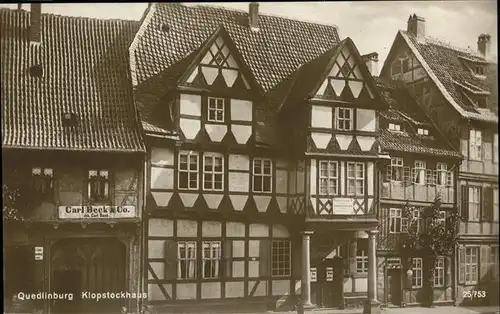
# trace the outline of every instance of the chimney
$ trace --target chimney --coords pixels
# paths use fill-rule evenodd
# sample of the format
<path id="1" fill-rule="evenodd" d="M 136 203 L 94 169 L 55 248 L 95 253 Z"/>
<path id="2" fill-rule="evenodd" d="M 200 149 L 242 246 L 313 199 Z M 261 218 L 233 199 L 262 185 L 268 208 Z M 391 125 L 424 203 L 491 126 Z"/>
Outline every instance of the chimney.
<path id="1" fill-rule="evenodd" d="M 361 56 L 372 76 L 378 75 L 378 61 L 379 61 L 378 57 L 378 53 L 374 52 Z"/>
<path id="2" fill-rule="evenodd" d="M 31 4 L 30 15 L 30 28 L 29 30 L 30 42 L 35 43 L 40 43 L 41 39 L 41 3 L 39 2 L 32 2 Z"/>
<path id="3" fill-rule="evenodd" d="M 259 3 L 257 2 L 251 2 L 249 5 L 249 25 L 251 30 L 253 31 L 257 31 L 259 30 L 258 19 L 259 19 L 258 14 Z"/>
<path id="4" fill-rule="evenodd" d="M 490 52 L 491 40 L 491 36 L 488 34 L 481 34 L 478 38 L 478 40 L 477 44 L 478 50 L 485 58 L 489 57 Z"/>
<path id="5" fill-rule="evenodd" d="M 414 15 L 410 15 L 410 16 L 407 23 L 407 31 L 417 37 L 418 41 L 425 38 L 425 18 L 417 16 L 416 14 L 412 14 Z"/>

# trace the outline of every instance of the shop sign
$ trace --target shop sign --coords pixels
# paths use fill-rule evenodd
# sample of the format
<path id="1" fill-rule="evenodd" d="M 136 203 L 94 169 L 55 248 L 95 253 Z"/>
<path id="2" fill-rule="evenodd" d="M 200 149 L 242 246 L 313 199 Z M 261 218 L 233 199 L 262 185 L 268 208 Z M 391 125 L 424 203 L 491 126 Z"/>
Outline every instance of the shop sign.
<path id="1" fill-rule="evenodd" d="M 333 198 L 333 214 L 336 215 L 352 215 L 354 214 L 353 205 L 353 199 L 351 198 Z"/>
<path id="2" fill-rule="evenodd" d="M 92 205 L 86 206 L 59 206 L 59 219 L 112 219 L 135 218 L 136 216 L 136 210 L 135 206 L 114 206 Z"/>
<path id="3" fill-rule="evenodd" d="M 334 272 L 333 267 L 327 267 L 326 272 L 326 281 L 333 281 L 334 276 Z"/>
<path id="4" fill-rule="evenodd" d="M 310 268 L 310 272 L 311 282 L 316 282 L 317 280 L 317 270 L 314 266 L 313 268 Z"/>

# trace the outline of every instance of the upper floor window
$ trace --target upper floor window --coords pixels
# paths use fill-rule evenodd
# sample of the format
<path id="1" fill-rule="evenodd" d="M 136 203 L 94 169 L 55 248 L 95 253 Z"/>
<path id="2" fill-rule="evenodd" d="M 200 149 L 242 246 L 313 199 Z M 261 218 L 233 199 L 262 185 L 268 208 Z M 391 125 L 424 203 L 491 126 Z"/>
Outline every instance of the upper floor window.
<path id="1" fill-rule="evenodd" d="M 441 185 L 442 186 L 447 185 L 447 178 L 448 176 L 447 165 L 446 163 L 438 162 L 436 165 L 437 176 L 435 181 L 437 185 Z"/>
<path id="2" fill-rule="evenodd" d="M 109 174 L 108 170 L 104 170 L 88 170 L 88 196 L 90 201 L 94 202 L 105 201 L 109 199 Z"/>
<path id="3" fill-rule="evenodd" d="M 465 269 L 465 283 L 468 284 L 476 284 L 478 280 L 478 266 L 479 262 L 478 255 L 479 247 L 466 247 L 465 250 L 465 261 L 464 265 Z"/>
<path id="4" fill-rule="evenodd" d="M 498 133 L 495 133 L 493 136 L 493 161 L 494 163 L 498 163 L 498 148 L 499 150 L 498 143 Z"/>
<path id="5" fill-rule="evenodd" d="M 178 241 L 177 246 L 178 251 L 177 254 L 178 258 L 177 263 L 177 279 L 195 279 L 196 273 L 196 241 Z"/>
<path id="6" fill-rule="evenodd" d="M 429 135 L 429 133 L 428 129 L 420 128 L 418 128 L 417 131 L 418 134 L 421 135 Z"/>
<path id="7" fill-rule="evenodd" d="M 195 190 L 198 189 L 199 173 L 199 157 L 197 153 L 180 152 L 179 155 L 178 178 L 178 188 L 181 189 Z"/>
<path id="8" fill-rule="evenodd" d="M 269 159 L 258 158 L 254 158 L 253 163 L 253 192 L 271 192 L 272 180 L 272 161 Z"/>
<path id="9" fill-rule="evenodd" d="M 208 112 L 207 116 L 208 118 L 207 120 L 211 122 L 224 122 L 225 98 L 220 98 L 208 97 Z"/>
<path id="10" fill-rule="evenodd" d="M 273 277 L 286 276 L 290 276 L 291 272 L 291 242 L 287 240 L 272 240 L 271 259 L 271 273 Z"/>
<path id="11" fill-rule="evenodd" d="M 479 65 L 476 65 L 475 68 L 475 73 L 479 75 L 484 75 L 485 71 L 484 72 L 484 67 Z"/>
<path id="12" fill-rule="evenodd" d="M 417 161 L 419 160 L 415 161 L 414 174 L 413 178 L 414 178 L 413 182 L 416 184 L 423 185 L 425 184 L 425 178 L 426 166 L 426 162 L 424 161 Z"/>
<path id="13" fill-rule="evenodd" d="M 416 209 L 412 211 L 412 227 L 416 229 L 414 230 L 418 233 L 420 233 L 422 230 L 423 232 L 422 224 L 422 220 L 420 210 Z"/>
<path id="14" fill-rule="evenodd" d="M 399 181 L 397 182 L 403 181 L 403 158 L 396 157 L 392 157 L 394 158 L 391 158 L 391 164 L 392 165 L 388 166 L 387 172 L 387 176 L 389 180 L 394 181 Z"/>
<path id="15" fill-rule="evenodd" d="M 338 163 L 335 161 L 321 161 L 320 164 L 319 174 L 320 184 L 320 194 L 325 195 L 338 195 Z"/>
<path id="16" fill-rule="evenodd" d="M 390 211 L 390 233 L 396 233 L 407 232 L 408 224 L 407 218 L 402 217 L 402 209 L 400 208 L 391 208 Z"/>
<path id="17" fill-rule="evenodd" d="M 469 186 L 468 193 L 469 193 L 468 200 L 468 211 L 469 221 L 479 221 L 480 217 L 481 195 L 481 187 L 477 186 Z"/>
<path id="18" fill-rule="evenodd" d="M 53 172 L 53 168 L 32 168 L 33 188 L 34 192 L 40 197 L 44 200 L 52 200 L 54 196 L 54 189 Z"/>
<path id="19" fill-rule="evenodd" d="M 480 130 L 471 129 L 470 131 L 469 142 L 469 155 L 470 159 L 475 160 L 481 160 L 482 158 L 482 134 Z"/>
<path id="20" fill-rule="evenodd" d="M 336 126 L 337 130 L 345 131 L 349 131 L 353 129 L 353 109 L 351 108 L 336 108 Z"/>
<path id="21" fill-rule="evenodd" d="M 398 131 L 402 130 L 401 129 L 399 124 L 397 124 L 389 123 L 389 130 Z"/>
<path id="22" fill-rule="evenodd" d="M 221 258 L 221 241 L 203 241 L 202 263 L 203 273 L 203 278 L 220 278 L 220 272 L 221 264 L 220 266 Z"/>
<path id="23" fill-rule="evenodd" d="M 347 195 L 364 195 L 365 171 L 365 164 L 363 163 L 347 162 Z"/>
<path id="24" fill-rule="evenodd" d="M 499 192 L 498 188 L 494 188 L 493 191 L 493 221 L 498 222 L 499 220 Z"/>
<path id="25" fill-rule="evenodd" d="M 210 191 L 223 191 L 223 177 L 224 171 L 223 165 L 224 161 L 223 156 L 215 155 L 205 154 L 203 160 L 204 160 L 203 175 L 204 179 L 203 182 L 203 189 Z"/>
<path id="26" fill-rule="evenodd" d="M 413 271 L 412 278 L 412 288 L 420 288 L 422 287 L 423 279 L 423 262 L 422 258 L 413 258 L 412 261 L 412 273 Z"/>
<path id="27" fill-rule="evenodd" d="M 401 60 L 402 64 L 402 69 L 403 73 L 409 71 L 409 58 L 406 58 Z"/>

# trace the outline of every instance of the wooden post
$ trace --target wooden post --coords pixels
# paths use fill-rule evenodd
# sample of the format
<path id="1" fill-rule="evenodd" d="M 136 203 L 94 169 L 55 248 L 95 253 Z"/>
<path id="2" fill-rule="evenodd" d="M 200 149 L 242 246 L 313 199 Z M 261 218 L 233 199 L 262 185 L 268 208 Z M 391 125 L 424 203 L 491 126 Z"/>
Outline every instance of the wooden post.
<path id="1" fill-rule="evenodd" d="M 301 289 L 301 307 L 302 313 L 306 313 L 311 311 L 314 307 L 311 301 L 311 286 L 310 263 L 310 236 L 314 233 L 311 231 L 304 231 L 302 234 L 302 266 Z"/>
<path id="2" fill-rule="evenodd" d="M 378 233 L 378 230 L 371 230 L 367 232 L 369 236 L 368 241 L 368 297 L 365 303 L 364 309 L 363 313 L 370 314 L 380 314 L 381 312 L 380 304 L 376 296 L 377 285 L 376 248 L 376 237 Z"/>

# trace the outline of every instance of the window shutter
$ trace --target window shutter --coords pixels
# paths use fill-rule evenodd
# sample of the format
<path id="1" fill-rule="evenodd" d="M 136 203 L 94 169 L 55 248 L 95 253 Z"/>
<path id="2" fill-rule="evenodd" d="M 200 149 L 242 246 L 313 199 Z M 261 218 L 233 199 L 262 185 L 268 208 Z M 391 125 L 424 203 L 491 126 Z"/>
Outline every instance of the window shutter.
<path id="1" fill-rule="evenodd" d="M 410 174 L 411 178 L 411 182 L 416 183 L 417 183 L 416 181 L 415 172 L 416 174 L 415 168 L 411 168 L 411 176 Z"/>
<path id="2" fill-rule="evenodd" d="M 461 188 L 461 214 L 462 218 L 466 221 L 469 221 L 469 211 L 468 207 L 469 199 L 469 189 L 468 185 L 462 185 Z"/>
<path id="3" fill-rule="evenodd" d="M 233 240 L 225 240 L 223 244 L 223 263 L 225 264 L 224 271 L 225 271 L 224 276 L 230 278 L 232 277 L 232 248 Z"/>
<path id="4" fill-rule="evenodd" d="M 493 192 L 493 188 L 491 187 L 486 187 L 484 190 L 484 203 L 483 207 L 484 215 L 484 220 L 487 221 L 493 221 L 493 196 L 494 198 Z"/>
<path id="5" fill-rule="evenodd" d="M 387 165 L 386 168 L 386 173 L 385 180 L 387 181 L 391 181 L 392 175 L 392 167 L 391 165 Z"/>
<path id="6" fill-rule="evenodd" d="M 262 240 L 260 240 L 259 248 L 260 252 L 259 273 L 260 277 L 270 276 L 271 253 L 271 245 L 270 240 L 266 239 Z"/>
<path id="7" fill-rule="evenodd" d="M 410 183 L 412 180 L 411 171 L 410 167 L 404 167 L 403 170 L 403 178 L 405 183 Z"/>
<path id="8" fill-rule="evenodd" d="M 461 246 L 460 246 L 458 250 L 458 254 L 459 274 L 459 284 L 464 284 L 465 282 L 465 247 Z"/>
<path id="9" fill-rule="evenodd" d="M 445 287 L 451 287 L 452 283 L 452 261 L 450 257 L 446 257 L 445 260 L 445 275 L 446 273 L 445 280 Z"/>
<path id="10" fill-rule="evenodd" d="M 489 246 L 483 246 L 485 245 L 481 246 L 480 257 L 480 268 L 479 277 L 480 281 L 489 281 L 488 271 L 489 265 Z"/>
<path id="11" fill-rule="evenodd" d="M 450 187 L 453 186 L 453 173 L 452 171 L 448 171 L 447 174 L 447 180 L 446 185 Z"/>
<path id="12" fill-rule="evenodd" d="M 434 183 L 433 175 L 433 170 L 431 169 L 426 169 L 426 181 L 428 185 L 432 185 L 436 183 Z M 434 172 L 438 173 L 435 170 L 434 171 Z"/>
<path id="13" fill-rule="evenodd" d="M 484 189 L 482 187 L 478 187 L 479 191 L 479 197 L 480 217 L 481 221 L 486 221 L 487 219 L 487 212 L 485 204 L 484 205 L 485 198 L 483 194 L 484 193 Z"/>
<path id="14" fill-rule="evenodd" d="M 170 239 L 165 241 L 165 273 L 164 275 L 166 280 L 172 280 L 177 278 L 177 258 L 178 260 L 177 251 L 177 245 L 176 241 Z"/>

